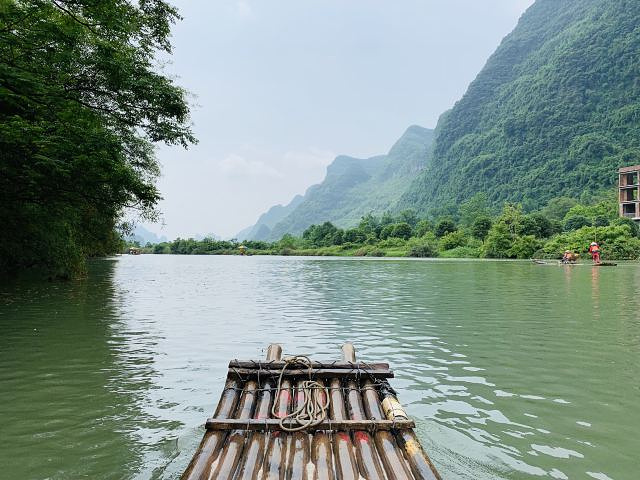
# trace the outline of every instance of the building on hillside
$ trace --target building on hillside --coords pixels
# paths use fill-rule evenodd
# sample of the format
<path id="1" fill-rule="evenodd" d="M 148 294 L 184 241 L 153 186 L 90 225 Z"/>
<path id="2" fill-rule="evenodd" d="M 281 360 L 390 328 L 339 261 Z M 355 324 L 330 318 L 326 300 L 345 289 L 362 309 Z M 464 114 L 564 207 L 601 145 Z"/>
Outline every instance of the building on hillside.
<path id="1" fill-rule="evenodd" d="M 621 167 L 619 170 L 619 216 L 631 218 L 634 220 L 640 220 L 640 165 Z"/>

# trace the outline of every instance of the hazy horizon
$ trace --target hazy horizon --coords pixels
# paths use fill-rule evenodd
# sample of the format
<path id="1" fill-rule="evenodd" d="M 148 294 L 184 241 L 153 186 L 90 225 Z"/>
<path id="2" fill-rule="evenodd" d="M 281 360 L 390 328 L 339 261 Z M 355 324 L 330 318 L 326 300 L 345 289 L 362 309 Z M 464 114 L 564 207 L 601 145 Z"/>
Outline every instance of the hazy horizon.
<path id="1" fill-rule="evenodd" d="M 328 164 L 339 154 L 365 158 L 386 152 L 411 124 L 434 128 L 440 114 L 453 106 L 502 40 L 533 0 L 489 0 L 481 4 L 460 0 L 443 2 L 415 0 L 391 4 L 379 1 L 301 3 L 290 0 L 266 4 L 244 0 L 210 1 L 175 1 L 184 19 L 173 28 L 173 55 L 165 71 L 178 78 L 178 83 L 194 95 L 192 118 L 199 144 L 188 149 L 160 146 L 157 153 L 163 169 L 158 185 L 164 199 L 159 206 L 165 224 L 143 224 L 149 230 L 172 239 L 210 233 L 229 238 L 256 221 L 259 215 L 275 204 L 284 204 L 323 178 Z"/>

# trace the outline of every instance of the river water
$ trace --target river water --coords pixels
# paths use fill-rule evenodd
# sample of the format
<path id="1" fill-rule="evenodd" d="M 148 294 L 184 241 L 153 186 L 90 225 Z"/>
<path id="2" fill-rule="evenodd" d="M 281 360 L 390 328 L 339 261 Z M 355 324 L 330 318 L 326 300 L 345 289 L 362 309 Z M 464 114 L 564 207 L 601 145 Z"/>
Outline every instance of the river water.
<path id="1" fill-rule="evenodd" d="M 277 340 L 287 353 L 302 353 L 325 359 L 337 359 L 342 341 L 353 340 L 360 360 L 389 361 L 397 376 L 391 381 L 410 415 L 416 419 L 418 435 L 444 479 L 638 479 L 640 467 L 640 266 L 626 263 L 614 268 L 566 267 L 515 262 L 269 257 L 244 257 L 142 255 L 95 261 L 87 280 L 65 283 L 46 283 L 26 280 L 0 287 L 0 408 L 1 416 L 0 479 L 178 479 L 202 436 L 202 424 L 217 403 L 229 359 L 263 358 L 266 345 Z"/>

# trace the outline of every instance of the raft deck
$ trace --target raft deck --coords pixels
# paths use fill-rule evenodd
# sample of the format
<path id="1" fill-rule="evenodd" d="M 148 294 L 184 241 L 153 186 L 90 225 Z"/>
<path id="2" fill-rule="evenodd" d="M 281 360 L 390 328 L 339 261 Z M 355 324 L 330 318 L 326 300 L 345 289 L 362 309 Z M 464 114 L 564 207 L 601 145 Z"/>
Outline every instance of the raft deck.
<path id="1" fill-rule="evenodd" d="M 206 433 L 183 476 L 181 480 L 301 479 L 352 480 L 361 479 L 382 480 L 441 479 L 414 433 L 414 423 L 403 410 L 387 380 L 394 376 L 387 363 L 356 363 L 354 346 L 348 343 L 342 346 L 343 361 L 327 362 L 281 360 L 281 347 L 276 344 L 269 345 L 266 361 L 231 361 L 224 389 L 214 415 L 206 421 Z M 306 405 L 310 399 L 317 399 L 316 407 L 326 405 L 326 418 L 321 420 L 322 408 L 317 408 L 315 420 L 301 421 L 286 417 Z"/>

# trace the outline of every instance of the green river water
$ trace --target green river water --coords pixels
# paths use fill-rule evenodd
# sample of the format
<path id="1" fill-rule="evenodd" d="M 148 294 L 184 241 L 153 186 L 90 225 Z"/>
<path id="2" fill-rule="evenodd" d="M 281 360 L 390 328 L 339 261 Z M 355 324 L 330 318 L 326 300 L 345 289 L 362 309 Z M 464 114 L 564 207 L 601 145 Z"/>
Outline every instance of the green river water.
<path id="1" fill-rule="evenodd" d="M 218 401 L 229 358 L 262 358 L 267 343 L 280 341 L 286 353 L 304 353 L 320 359 L 337 359 L 341 342 L 353 340 L 360 360 L 388 361 L 397 374 L 392 383 L 411 416 L 416 420 L 418 435 L 444 479 L 640 479 L 640 265 L 622 264 L 615 268 L 543 265 L 521 262 L 268 257 L 161 256 L 145 255 L 93 261 L 89 279 L 66 283 L 26 281 L 0 287 L 0 415 L 1 422 L 0 473 L 1 479 L 178 479 L 201 437 L 203 423 Z"/>

